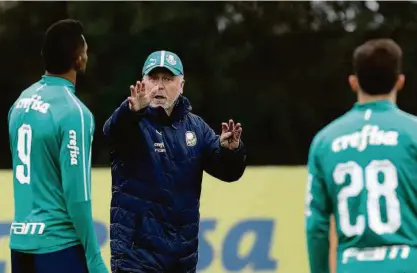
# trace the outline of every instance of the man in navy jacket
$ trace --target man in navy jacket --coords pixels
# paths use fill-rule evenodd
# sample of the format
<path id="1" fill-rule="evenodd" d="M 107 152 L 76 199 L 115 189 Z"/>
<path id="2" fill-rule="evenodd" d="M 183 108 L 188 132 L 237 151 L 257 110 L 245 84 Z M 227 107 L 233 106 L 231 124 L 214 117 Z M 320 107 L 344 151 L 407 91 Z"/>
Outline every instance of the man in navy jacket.
<path id="1" fill-rule="evenodd" d="M 171 273 L 195 273 L 198 259 L 199 206 L 203 170 L 221 180 L 228 182 L 237 181 L 243 174 L 246 167 L 246 155 L 244 146 L 240 138 L 242 131 L 241 125 L 231 120 L 227 123 L 222 123 L 222 132 L 219 136 L 198 116 L 191 113 L 191 106 L 187 98 L 183 96 L 184 76 L 182 62 L 176 54 L 166 51 L 157 51 L 148 56 L 143 68 L 143 80 L 130 87 L 131 94 L 104 124 L 104 133 L 111 147 L 112 176 L 111 224 L 110 228 L 111 264 L 112 272 Z"/>

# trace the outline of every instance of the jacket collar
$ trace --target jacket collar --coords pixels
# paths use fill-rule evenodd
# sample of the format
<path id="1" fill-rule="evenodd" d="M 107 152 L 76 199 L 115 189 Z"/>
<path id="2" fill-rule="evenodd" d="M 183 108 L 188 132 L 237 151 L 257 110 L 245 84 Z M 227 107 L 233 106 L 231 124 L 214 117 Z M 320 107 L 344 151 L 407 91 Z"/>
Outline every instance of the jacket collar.
<path id="1" fill-rule="evenodd" d="M 189 113 L 192 109 L 191 103 L 190 102 L 185 96 L 181 95 L 180 95 L 175 103 L 175 105 L 172 112 L 170 116 L 168 116 L 164 109 L 160 107 L 155 108 L 149 107 L 145 113 L 159 121 L 172 123 L 181 119 Z"/>

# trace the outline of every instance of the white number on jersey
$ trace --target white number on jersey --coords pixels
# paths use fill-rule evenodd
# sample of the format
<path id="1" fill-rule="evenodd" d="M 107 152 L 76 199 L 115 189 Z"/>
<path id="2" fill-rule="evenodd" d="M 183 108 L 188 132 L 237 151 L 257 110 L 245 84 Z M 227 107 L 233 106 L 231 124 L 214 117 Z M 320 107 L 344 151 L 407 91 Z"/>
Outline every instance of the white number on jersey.
<path id="1" fill-rule="evenodd" d="M 22 164 L 16 166 L 16 177 L 18 181 L 22 184 L 30 184 L 30 156 L 31 152 L 32 132 L 31 126 L 27 124 L 23 124 L 18 130 L 17 150 L 18 156 Z"/>
<path id="2" fill-rule="evenodd" d="M 364 214 L 357 216 L 355 223 L 351 225 L 350 220 L 348 204 L 348 198 L 356 197 L 363 193 L 364 188 L 366 188 L 367 194 L 367 213 L 368 225 L 371 230 L 379 235 L 383 234 L 394 233 L 400 228 L 401 224 L 400 204 L 396 192 L 398 184 L 397 168 L 388 160 L 372 160 L 363 170 L 356 162 L 352 161 L 338 164 L 333 173 L 333 178 L 336 184 L 341 185 L 346 182 L 347 175 L 350 175 L 351 184 L 342 188 L 338 195 L 338 209 L 341 231 L 348 237 L 360 235 L 364 232 L 366 223 Z M 383 222 L 381 218 L 380 201 L 381 196 L 385 198 L 387 210 L 387 222 Z M 378 177 L 379 172 L 383 174 L 383 181 L 379 182 Z"/>

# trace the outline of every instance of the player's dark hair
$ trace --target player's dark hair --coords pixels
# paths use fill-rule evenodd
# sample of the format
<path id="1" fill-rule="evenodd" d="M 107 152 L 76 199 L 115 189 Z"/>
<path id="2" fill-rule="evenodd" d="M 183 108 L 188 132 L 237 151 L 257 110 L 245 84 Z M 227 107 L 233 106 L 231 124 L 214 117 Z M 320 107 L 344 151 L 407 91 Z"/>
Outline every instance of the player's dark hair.
<path id="1" fill-rule="evenodd" d="M 358 78 L 359 84 L 363 92 L 372 95 L 376 95 L 387 94 L 391 92 L 401 72 L 402 60 L 402 51 L 397 43 L 390 39 L 374 39 L 368 41 L 356 49 L 353 55 L 353 62 L 354 72 Z"/>
<path id="2" fill-rule="evenodd" d="M 62 74 L 68 72 L 74 65 L 75 59 L 79 50 L 83 49 L 85 41 L 82 36 L 84 31 L 82 23 L 79 21 L 70 19 L 66 19 L 53 23 L 47 30 L 44 37 L 42 52 L 42 56 L 46 70 L 50 73 L 57 74 Z"/>

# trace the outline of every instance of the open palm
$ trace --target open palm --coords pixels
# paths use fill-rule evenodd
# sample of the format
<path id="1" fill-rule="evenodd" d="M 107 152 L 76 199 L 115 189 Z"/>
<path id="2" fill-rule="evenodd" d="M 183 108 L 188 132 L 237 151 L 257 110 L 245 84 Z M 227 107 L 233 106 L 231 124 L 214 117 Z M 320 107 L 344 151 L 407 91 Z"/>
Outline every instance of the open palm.
<path id="1" fill-rule="evenodd" d="M 145 88 L 145 84 L 143 82 L 137 81 L 136 85 L 135 86 L 131 85 L 130 88 L 131 95 L 128 97 L 129 105 L 130 110 L 136 112 L 148 106 L 153 98 L 154 98 L 156 93 L 158 89 L 158 86 L 154 86 L 152 89 L 147 92 Z"/>
<path id="2" fill-rule="evenodd" d="M 220 142 L 221 146 L 228 149 L 233 150 L 237 149 L 239 147 L 240 139 L 242 131 L 242 128 L 240 123 L 235 124 L 233 120 L 231 119 L 230 118 L 229 123 L 222 123 L 222 132 L 220 138 Z"/>

